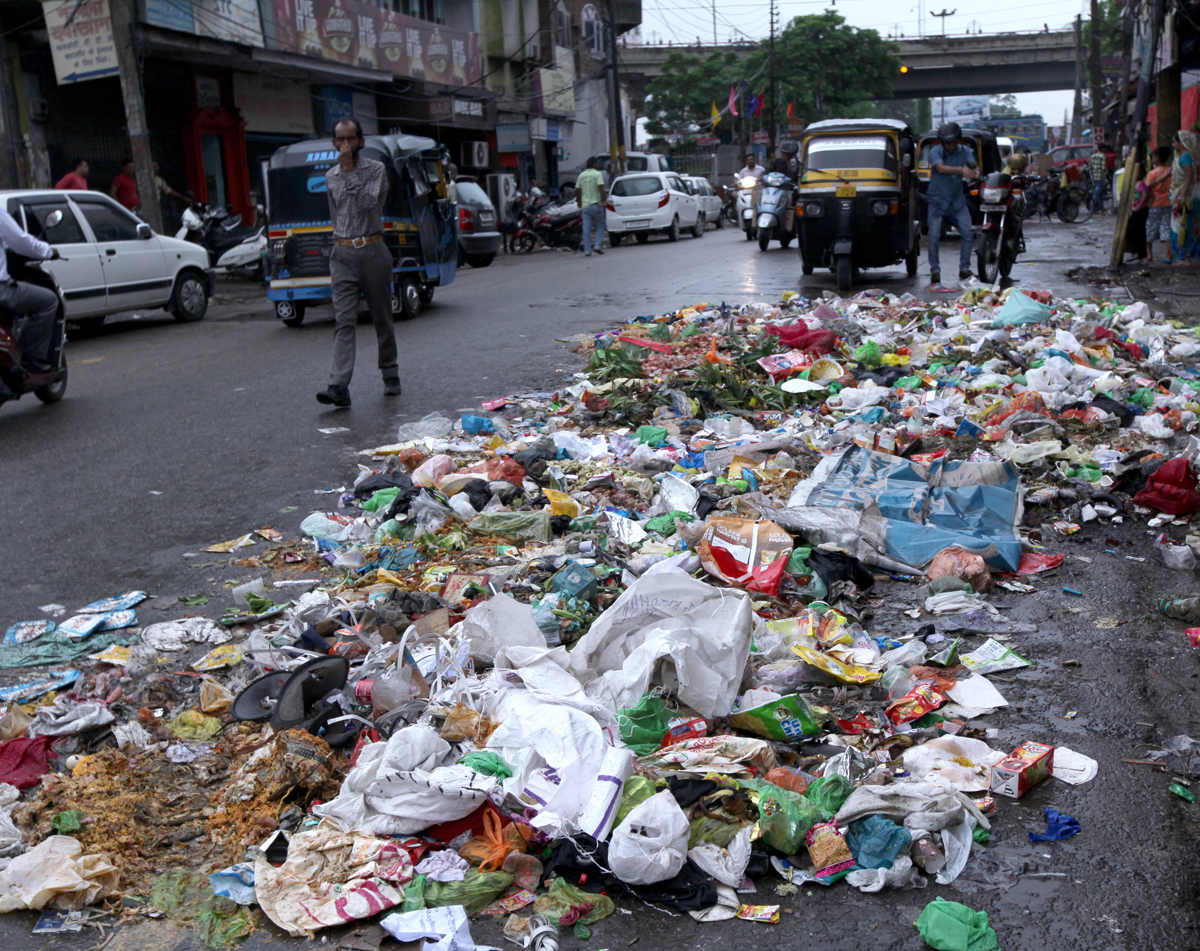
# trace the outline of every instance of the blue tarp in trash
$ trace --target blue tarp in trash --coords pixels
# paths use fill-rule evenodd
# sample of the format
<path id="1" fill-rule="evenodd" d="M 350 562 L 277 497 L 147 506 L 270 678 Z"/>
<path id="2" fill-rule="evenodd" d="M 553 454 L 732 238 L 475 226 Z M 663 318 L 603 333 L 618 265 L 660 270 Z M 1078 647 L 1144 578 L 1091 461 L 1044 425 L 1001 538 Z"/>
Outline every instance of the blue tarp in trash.
<path id="1" fill-rule="evenodd" d="M 1023 546 L 1016 530 L 1021 511 L 1021 487 L 1018 473 L 1008 462 L 978 462 L 934 460 L 928 467 L 888 454 L 853 447 L 844 454 L 829 475 L 815 485 L 803 505 L 810 507 L 833 507 L 860 511 L 859 534 L 872 548 L 909 565 L 924 566 L 942 549 L 953 545 L 982 556 L 994 569 L 1016 571 Z"/>

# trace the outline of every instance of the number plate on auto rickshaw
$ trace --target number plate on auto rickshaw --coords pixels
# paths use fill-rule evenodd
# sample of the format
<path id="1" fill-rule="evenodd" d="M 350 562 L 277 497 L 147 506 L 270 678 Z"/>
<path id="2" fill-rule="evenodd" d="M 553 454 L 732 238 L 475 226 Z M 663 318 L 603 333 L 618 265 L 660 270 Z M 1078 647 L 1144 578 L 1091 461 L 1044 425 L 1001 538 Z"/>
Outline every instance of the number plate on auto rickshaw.
<path id="1" fill-rule="evenodd" d="M 851 198 L 856 196 L 856 186 L 852 185 L 843 185 L 836 188 L 836 197 L 843 198 Z"/>

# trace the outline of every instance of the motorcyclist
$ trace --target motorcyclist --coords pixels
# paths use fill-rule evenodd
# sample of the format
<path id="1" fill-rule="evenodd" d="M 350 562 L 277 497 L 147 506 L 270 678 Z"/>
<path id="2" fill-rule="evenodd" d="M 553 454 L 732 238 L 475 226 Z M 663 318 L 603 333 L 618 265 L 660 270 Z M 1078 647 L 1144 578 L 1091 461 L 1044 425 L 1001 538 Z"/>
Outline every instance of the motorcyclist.
<path id="1" fill-rule="evenodd" d="M 795 158 L 799 150 L 798 144 L 793 140 L 785 140 L 780 145 L 768 171 L 772 173 L 778 172 L 794 178 Z"/>
<path id="2" fill-rule="evenodd" d="M 763 167 L 757 164 L 755 153 L 751 152 L 746 154 L 746 165 L 738 172 L 737 177 L 739 182 L 743 179 L 748 177 L 753 178 L 757 181 L 761 181 L 764 173 Z"/>
<path id="3" fill-rule="evenodd" d="M 33 373 L 48 372 L 53 369 L 48 362 L 54 318 L 59 302 L 57 295 L 51 290 L 29 283 L 16 281 L 10 276 L 5 251 L 10 249 L 29 258 L 41 260 L 55 260 L 59 258 L 57 250 L 26 232 L 7 211 L 0 209 L 0 312 L 5 312 L 13 319 L 22 353 L 24 370 Z"/>
<path id="4" fill-rule="evenodd" d="M 975 180 L 979 174 L 973 150 L 961 142 L 962 130 L 957 122 L 945 122 L 937 129 L 939 143 L 933 147 L 930 154 L 931 176 L 926 195 L 928 206 L 928 255 L 931 274 L 930 290 L 945 290 L 941 283 L 939 251 L 942 221 L 945 216 L 953 222 L 961 235 L 959 279 L 971 277 L 970 260 L 974 237 L 970 209 L 967 204 L 963 182 Z"/>

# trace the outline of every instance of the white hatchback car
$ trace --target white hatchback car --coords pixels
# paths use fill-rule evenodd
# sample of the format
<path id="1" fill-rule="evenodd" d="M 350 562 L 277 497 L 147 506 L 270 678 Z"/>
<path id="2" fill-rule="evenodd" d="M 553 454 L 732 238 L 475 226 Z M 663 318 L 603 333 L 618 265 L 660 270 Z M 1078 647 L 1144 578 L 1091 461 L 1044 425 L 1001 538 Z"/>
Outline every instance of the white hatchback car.
<path id="1" fill-rule="evenodd" d="M 645 243 L 653 232 L 665 234 L 669 241 L 677 241 L 681 227 L 690 229 L 694 237 L 702 237 L 705 226 L 697 198 L 690 193 L 679 175 L 673 172 L 630 173 L 615 179 L 608 191 L 606 224 L 611 246 L 618 246 L 626 235 L 634 235 L 639 243 Z"/>
<path id="2" fill-rule="evenodd" d="M 681 175 L 683 181 L 697 200 L 700 210 L 706 224 L 712 223 L 717 229 L 722 227 L 721 216 L 722 200 L 708 180 L 699 176 Z"/>
<path id="3" fill-rule="evenodd" d="M 103 193 L 88 191 L 24 190 L 0 192 L 8 212 L 30 233 L 52 245 L 61 254 L 61 260 L 45 263 L 63 292 L 67 320 L 83 323 L 99 323 L 106 315 L 134 309 L 163 307 L 181 321 L 195 321 L 204 318 L 213 285 L 207 250 L 197 244 L 154 233 L 149 226 Z M 49 228 L 44 227 L 48 215 L 61 210 L 63 220 Z"/>

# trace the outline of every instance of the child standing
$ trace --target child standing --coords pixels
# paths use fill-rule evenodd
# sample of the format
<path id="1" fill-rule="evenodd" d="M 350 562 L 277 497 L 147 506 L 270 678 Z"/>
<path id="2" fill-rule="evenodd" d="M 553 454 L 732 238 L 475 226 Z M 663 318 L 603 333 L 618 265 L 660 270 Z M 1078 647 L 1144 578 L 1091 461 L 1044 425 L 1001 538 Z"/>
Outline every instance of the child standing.
<path id="1" fill-rule="evenodd" d="M 1156 166 L 1146 176 L 1144 181 L 1150 193 L 1150 198 L 1146 226 L 1147 261 L 1153 259 L 1153 243 L 1157 241 L 1166 244 L 1168 256 L 1167 263 L 1172 261 L 1170 248 L 1171 208 L 1170 194 L 1173 151 L 1170 146 L 1160 146 L 1153 153 Z"/>

